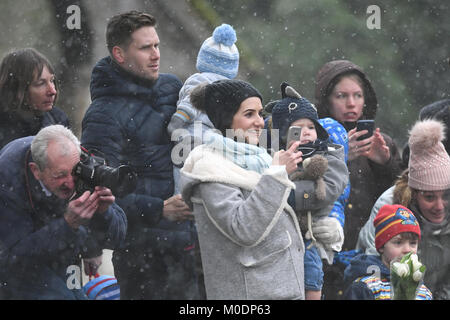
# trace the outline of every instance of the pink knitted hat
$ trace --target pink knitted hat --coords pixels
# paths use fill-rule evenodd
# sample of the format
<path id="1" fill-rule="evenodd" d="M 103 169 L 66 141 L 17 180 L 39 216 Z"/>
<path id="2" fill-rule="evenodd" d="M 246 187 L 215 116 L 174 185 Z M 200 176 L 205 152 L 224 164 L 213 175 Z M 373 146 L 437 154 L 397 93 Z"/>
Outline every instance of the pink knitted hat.
<path id="1" fill-rule="evenodd" d="M 445 137 L 445 128 L 442 122 L 431 119 L 416 122 L 410 132 L 409 143 L 410 148 L 409 169 L 409 180 L 408 185 L 412 188 L 419 190 L 426 191 L 446 190 L 450 188 L 450 158 L 442 143 Z"/>

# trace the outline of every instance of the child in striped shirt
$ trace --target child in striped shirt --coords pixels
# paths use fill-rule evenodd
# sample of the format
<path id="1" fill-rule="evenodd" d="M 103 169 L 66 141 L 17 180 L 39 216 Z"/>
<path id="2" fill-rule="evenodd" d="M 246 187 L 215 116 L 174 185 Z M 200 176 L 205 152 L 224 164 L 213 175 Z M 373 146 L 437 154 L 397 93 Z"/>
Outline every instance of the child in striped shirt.
<path id="1" fill-rule="evenodd" d="M 374 221 L 374 225 L 376 230 L 375 239 L 375 245 L 377 250 L 380 255 L 368 255 L 362 254 L 355 257 L 345 271 L 344 277 L 347 287 L 343 298 L 349 300 L 391 300 L 390 265 L 391 261 L 410 252 L 417 253 L 418 245 L 420 237 L 420 228 L 417 220 L 411 211 L 407 208 L 400 205 L 384 205 L 379 211 Z M 421 285 L 417 291 L 416 300 L 432 300 L 432 294 L 426 286 Z"/>

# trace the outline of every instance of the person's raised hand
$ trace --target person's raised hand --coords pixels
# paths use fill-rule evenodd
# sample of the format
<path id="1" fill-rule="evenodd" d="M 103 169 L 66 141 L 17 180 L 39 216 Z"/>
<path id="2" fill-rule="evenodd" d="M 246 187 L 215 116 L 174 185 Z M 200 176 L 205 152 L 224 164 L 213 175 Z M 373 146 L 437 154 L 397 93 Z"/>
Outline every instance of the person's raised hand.
<path id="1" fill-rule="evenodd" d="M 287 173 L 290 174 L 296 170 L 298 163 L 302 162 L 302 151 L 297 151 L 301 141 L 296 141 L 291 144 L 287 150 L 281 150 L 275 153 L 273 158 L 272 165 L 285 165 Z"/>
<path id="2" fill-rule="evenodd" d="M 365 156 L 374 162 L 382 165 L 388 162 L 390 158 L 390 150 L 380 132 L 380 128 L 377 128 L 374 132 L 370 146 L 370 149 L 363 155 Z"/>
<path id="3" fill-rule="evenodd" d="M 193 215 L 187 204 L 185 203 L 180 194 L 178 194 L 171 197 L 164 201 L 163 214 L 164 217 L 172 221 L 178 221 L 189 220 L 193 219 Z"/>

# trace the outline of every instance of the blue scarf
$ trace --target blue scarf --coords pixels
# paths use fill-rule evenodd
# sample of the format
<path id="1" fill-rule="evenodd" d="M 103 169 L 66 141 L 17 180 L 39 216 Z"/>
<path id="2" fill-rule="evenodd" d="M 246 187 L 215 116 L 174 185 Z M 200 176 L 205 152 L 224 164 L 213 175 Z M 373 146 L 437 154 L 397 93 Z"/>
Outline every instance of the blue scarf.
<path id="1" fill-rule="evenodd" d="M 272 164 L 272 158 L 265 149 L 248 143 L 237 142 L 214 132 L 210 132 L 206 144 L 210 148 L 216 152 L 220 153 L 227 159 L 244 169 L 255 171 L 261 174 Z"/>

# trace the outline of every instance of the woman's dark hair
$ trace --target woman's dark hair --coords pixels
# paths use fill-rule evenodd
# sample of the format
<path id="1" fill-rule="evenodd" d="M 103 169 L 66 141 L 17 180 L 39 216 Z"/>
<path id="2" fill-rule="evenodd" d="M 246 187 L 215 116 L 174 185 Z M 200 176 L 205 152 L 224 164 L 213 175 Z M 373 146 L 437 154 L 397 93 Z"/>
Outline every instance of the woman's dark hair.
<path id="1" fill-rule="evenodd" d="M 112 50 L 114 46 L 119 46 L 124 49 L 128 47 L 132 40 L 131 34 L 138 29 L 145 26 L 156 27 L 156 19 L 152 15 L 134 10 L 129 12 L 123 13 L 115 16 L 110 19 L 107 25 L 106 34 L 106 38 L 107 48 L 112 56 Z"/>
<path id="2" fill-rule="evenodd" d="M 3 59 L 0 66 L 0 110 L 5 112 L 12 111 L 18 111 L 25 108 L 25 101 L 28 93 L 28 89 L 34 78 L 40 76 L 45 65 L 50 73 L 54 75 L 54 70 L 51 64 L 47 58 L 36 50 L 32 48 L 26 48 L 8 53 Z M 57 83 L 55 80 L 55 88 L 58 93 Z"/>

